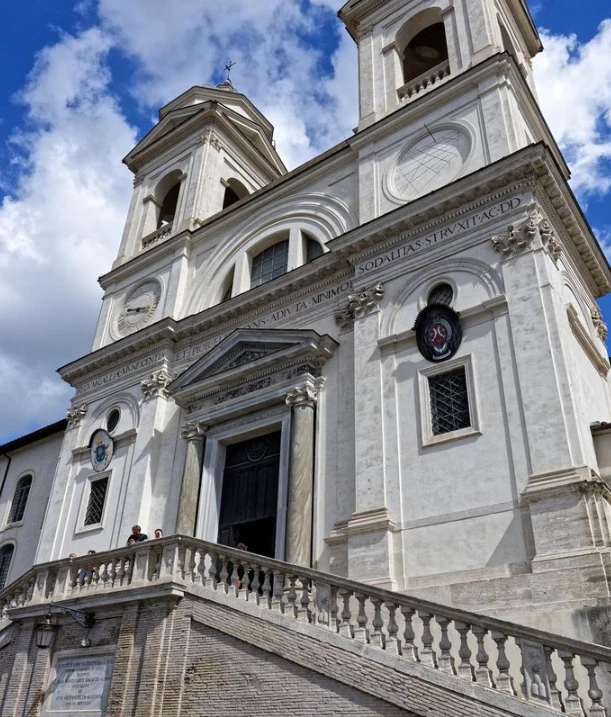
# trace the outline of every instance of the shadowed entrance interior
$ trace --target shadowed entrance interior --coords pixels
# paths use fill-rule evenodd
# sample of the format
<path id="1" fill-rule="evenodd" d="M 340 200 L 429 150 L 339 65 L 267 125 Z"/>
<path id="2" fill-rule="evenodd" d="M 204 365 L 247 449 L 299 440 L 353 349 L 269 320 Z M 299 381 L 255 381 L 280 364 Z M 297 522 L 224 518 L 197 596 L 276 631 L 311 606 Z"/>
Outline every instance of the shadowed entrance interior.
<path id="1" fill-rule="evenodd" d="M 270 557 L 275 557 L 275 546 L 281 433 L 279 431 L 265 436 L 259 436 L 240 443 L 227 446 L 221 503 L 218 540 L 220 544 L 235 547 L 242 542 L 250 552 Z"/>

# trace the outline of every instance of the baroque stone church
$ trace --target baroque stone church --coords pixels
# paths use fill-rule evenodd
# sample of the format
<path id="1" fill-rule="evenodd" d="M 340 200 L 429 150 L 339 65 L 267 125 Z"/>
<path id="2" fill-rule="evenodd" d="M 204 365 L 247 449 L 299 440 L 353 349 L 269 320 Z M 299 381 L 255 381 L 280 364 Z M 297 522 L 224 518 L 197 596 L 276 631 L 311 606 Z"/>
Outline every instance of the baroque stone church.
<path id="1" fill-rule="evenodd" d="M 133 196 L 115 263 L 100 280 L 105 294 L 91 352 L 59 370 L 76 392 L 66 419 L 0 447 L 0 605 L 0 713 L 17 716 L 221 715 L 262 710 L 271 715 L 606 715 L 609 707 L 611 656 L 611 398 L 605 326 L 595 300 L 611 290 L 611 270 L 569 186 L 569 170 L 538 108 L 530 60 L 543 49 L 525 0 L 349 0 L 338 14 L 358 47 L 360 116 L 354 136 L 288 173 L 273 144 L 273 126 L 231 82 L 189 89 L 159 111 L 159 121 L 123 160 L 134 176 Z M 125 546 L 134 525 L 141 525 L 149 540 Z"/>

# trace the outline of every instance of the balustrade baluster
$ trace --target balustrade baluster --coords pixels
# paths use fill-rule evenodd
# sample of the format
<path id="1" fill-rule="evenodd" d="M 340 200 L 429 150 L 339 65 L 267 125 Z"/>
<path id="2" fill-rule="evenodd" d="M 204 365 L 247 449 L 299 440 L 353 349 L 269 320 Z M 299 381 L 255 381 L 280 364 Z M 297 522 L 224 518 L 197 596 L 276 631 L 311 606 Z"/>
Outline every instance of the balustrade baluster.
<path id="1" fill-rule="evenodd" d="M 583 708 L 582 702 L 578 694 L 579 688 L 579 683 L 575 676 L 573 664 L 575 656 L 571 651 L 558 651 L 558 656 L 563 660 L 565 671 L 565 677 L 564 686 L 567 692 L 565 704 L 565 710 L 566 714 L 577 715 L 581 716 L 585 715 Z"/>
<path id="2" fill-rule="evenodd" d="M 98 585 L 99 581 L 99 568 L 96 566 L 92 566 L 91 571 L 91 576 L 90 581 L 94 589 L 96 589 Z"/>
<path id="3" fill-rule="evenodd" d="M 389 617 L 387 629 L 388 629 L 388 634 L 385 647 L 386 651 L 392 654 L 399 655 L 401 654 L 401 647 L 400 640 L 398 637 L 399 626 L 396 620 L 396 612 L 399 606 L 391 603 L 386 605 L 389 613 Z"/>
<path id="4" fill-rule="evenodd" d="M 339 612 L 338 591 L 334 586 L 330 586 L 330 594 L 329 617 L 329 628 L 335 633 L 339 632 L 340 619 L 338 617 Z"/>
<path id="5" fill-rule="evenodd" d="M 281 573 L 274 573 L 273 578 L 273 592 L 271 600 L 271 609 L 276 612 L 284 613 L 285 609 L 284 594 L 284 588 L 285 576 Z"/>
<path id="6" fill-rule="evenodd" d="M 454 659 L 451 655 L 451 651 L 452 645 L 448 633 L 448 627 L 451 620 L 442 616 L 436 616 L 436 620 L 440 627 L 441 631 L 441 637 L 439 643 L 440 654 L 438 659 L 439 665 L 439 669 L 450 674 L 456 674 L 454 663 Z"/>
<path id="7" fill-rule="evenodd" d="M 592 703 L 589 713 L 591 717 L 606 717 L 607 712 L 602 703 L 604 695 L 597 682 L 596 669 L 599 663 L 593 658 L 580 657 L 581 663 L 588 673 L 589 684 L 588 695 Z"/>
<path id="8" fill-rule="evenodd" d="M 239 585 L 242 584 L 238 574 L 239 562 L 237 561 L 231 561 L 231 571 L 229 567 L 229 561 L 227 566 L 228 574 L 228 584 L 227 593 L 232 597 L 238 597 L 239 591 Z"/>
<path id="9" fill-rule="evenodd" d="M 220 578 L 219 583 L 220 581 L 221 589 L 226 593 L 228 593 L 228 580 L 229 576 L 228 567 L 228 557 L 219 554 L 218 559 L 221 563 Z"/>
<path id="10" fill-rule="evenodd" d="M 123 581 L 126 574 L 126 567 L 125 562 L 133 562 L 133 555 L 132 558 L 124 558 L 122 557 L 118 559 L 117 577 L 120 586 L 123 586 Z"/>
<path id="11" fill-rule="evenodd" d="M 218 580 L 219 582 L 218 565 L 219 557 L 217 553 L 213 551 L 208 553 L 209 564 L 208 569 L 208 576 L 206 586 L 215 591 L 217 590 Z"/>
<path id="12" fill-rule="evenodd" d="M 552 664 L 552 655 L 553 649 L 549 647 L 545 646 L 543 648 L 546 659 L 547 671 L 550 687 L 550 694 L 551 704 L 553 708 L 560 711 L 564 711 L 564 705 L 562 699 L 562 695 L 560 691 L 557 687 L 557 677 Z"/>
<path id="13" fill-rule="evenodd" d="M 257 564 L 253 564 L 252 567 L 253 571 L 253 575 L 252 580 L 249 579 L 250 590 L 250 594 L 249 599 L 250 599 L 257 604 L 260 604 L 261 598 L 260 592 L 261 588 L 261 574 L 263 569 L 261 565 Z"/>
<path id="14" fill-rule="evenodd" d="M 423 647 L 420 653 L 420 659 L 421 663 L 432 667 L 437 668 L 437 657 L 435 652 L 432 647 L 434 639 L 430 627 L 430 625 L 433 615 L 425 611 L 418 610 L 418 614 L 423 624 L 423 632 L 422 639 Z"/>
<path id="15" fill-rule="evenodd" d="M 198 550 L 197 553 L 197 563 L 195 581 L 203 587 L 207 587 L 207 576 L 206 553 L 202 551 Z"/>
<path id="16" fill-rule="evenodd" d="M 338 629 L 339 634 L 353 639 L 353 627 L 351 621 L 350 599 L 352 595 L 352 591 L 343 589 L 339 589 L 339 595 L 343 603 L 343 608 L 341 614 L 341 622 Z"/>
<path id="17" fill-rule="evenodd" d="M 296 588 L 297 576 L 293 575 L 289 575 L 288 578 L 289 582 L 289 586 L 287 594 L 287 605 L 285 608 L 285 613 L 294 618 L 297 618 L 297 614 L 298 610 L 297 605 L 297 593 Z"/>
<path id="18" fill-rule="evenodd" d="M 377 598 L 371 598 L 371 601 L 374 607 L 374 617 L 372 623 L 374 630 L 370 637 L 370 644 L 378 647 L 384 650 L 386 634 L 383 632 L 384 622 L 382 617 L 381 608 L 384 601 Z"/>
<path id="19" fill-rule="evenodd" d="M 457 672 L 460 677 L 468 681 L 475 681 L 474 669 L 471 660 L 472 652 L 468 644 L 468 634 L 471 629 L 471 625 L 455 620 L 454 625 L 460 636 L 460 641 L 459 656 L 461 660 L 460 664 L 457 669 Z"/>
<path id="20" fill-rule="evenodd" d="M 408 659 L 415 662 L 420 662 L 418 651 L 418 649 L 415 644 L 415 633 L 413 627 L 413 617 L 415 614 L 415 610 L 404 605 L 401 606 L 401 611 L 404 617 L 405 625 L 403 636 L 405 641 L 405 646 L 403 650 L 403 655 Z"/>
<path id="21" fill-rule="evenodd" d="M 366 626 L 368 621 L 368 618 L 366 614 L 366 606 L 367 596 L 356 592 L 355 596 L 358 602 L 357 626 L 354 630 L 354 639 L 365 644 L 369 642 L 369 632 Z"/>
<path id="22" fill-rule="evenodd" d="M 311 601 L 310 596 L 309 578 L 301 576 L 299 579 L 301 586 L 301 595 L 299 607 L 297 609 L 297 618 L 301 621 L 306 622 L 310 622 L 310 614 L 309 605 Z"/>
<path id="23" fill-rule="evenodd" d="M 271 569 L 266 567 L 263 568 L 264 578 L 263 583 L 261 588 L 262 594 L 259 603 L 265 607 L 270 608 L 271 604 L 272 594 L 272 586 L 271 582 L 272 580 Z"/>
<path id="24" fill-rule="evenodd" d="M 497 631 L 491 631 L 491 637 L 497 646 L 498 652 L 497 666 L 499 673 L 496 682 L 496 686 L 499 691 L 515 696 L 517 695 L 509 670 L 511 666 L 506 654 L 505 645 L 508 638 L 505 634 Z"/>
<path id="25" fill-rule="evenodd" d="M 478 666 L 475 671 L 475 678 L 476 682 L 487 687 L 495 687 L 492 677 L 492 671 L 488 668 L 489 656 L 485 650 L 484 640 L 488 632 L 486 628 L 477 625 L 472 627 L 472 631 L 477 640 L 478 648 L 476 659 Z"/>
<path id="26" fill-rule="evenodd" d="M 249 572 L 251 568 L 250 563 L 244 560 L 240 560 L 240 567 L 243 571 L 241 579 L 238 574 L 238 595 L 242 600 L 247 601 L 249 600 Z"/>
<path id="27" fill-rule="evenodd" d="M 198 554 L 197 549 L 193 548 L 188 550 L 189 558 L 188 562 L 188 566 L 185 577 L 188 582 L 194 583 L 197 581 L 198 569 Z"/>
<path id="28" fill-rule="evenodd" d="M 111 559 L 107 566 L 107 573 L 108 579 L 106 585 L 107 589 L 113 589 L 114 583 L 116 576 L 116 567 L 115 560 Z"/>

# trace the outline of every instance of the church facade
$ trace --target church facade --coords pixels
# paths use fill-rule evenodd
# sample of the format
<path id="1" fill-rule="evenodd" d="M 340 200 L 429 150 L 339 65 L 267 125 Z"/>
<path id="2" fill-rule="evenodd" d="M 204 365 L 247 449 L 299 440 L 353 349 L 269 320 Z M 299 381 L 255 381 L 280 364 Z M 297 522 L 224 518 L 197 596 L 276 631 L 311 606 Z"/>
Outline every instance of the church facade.
<path id="1" fill-rule="evenodd" d="M 611 417 L 607 331 L 595 300 L 611 290 L 611 270 L 568 184 L 569 171 L 538 107 L 530 60 L 543 48 L 524 0 L 350 0 L 338 14 L 358 46 L 360 117 L 354 136 L 289 173 L 275 150 L 271 123 L 228 81 L 217 87 L 193 87 L 161 109 L 158 123 L 123 160 L 134 175 L 134 191 L 117 259 L 100 281 L 105 293 L 91 353 L 59 370 L 75 390 L 62 442 L 25 441 L 16 466 L 4 465 L 7 488 L 0 502 L 6 514 L 0 552 L 7 587 L 32 565 L 62 565 L 70 555 L 123 550 L 133 525 L 202 542 L 190 568 L 206 564 L 210 583 L 230 582 L 237 549 L 268 560 L 243 566 L 260 595 L 274 596 L 263 575 L 288 563 L 304 573 L 301 607 L 308 611 L 309 587 L 335 575 L 338 596 L 352 580 L 371 592 L 371 615 L 358 611 L 360 627 L 379 618 L 375 595 L 407 595 L 600 645 L 608 645 L 611 555 L 608 429 Z M 84 599 L 103 574 L 95 558 L 61 581 L 62 567 L 53 568 L 54 602 L 71 586 Z M 329 714 L 393 714 L 400 708 L 355 699 L 356 677 Z M 32 524 L 27 510 L 47 503 L 36 553 L 26 557 L 20 538 Z M 96 649 L 103 655 L 124 629 L 137 641 L 141 623 L 126 629 L 115 610 Z M 224 625 L 226 590 L 191 644 Z M 6 609 L 28 618 L 47 578 Z M 163 574 L 162 558 L 147 546 L 146 581 Z M 159 637 L 167 670 L 176 658 L 167 635 Z M 114 676 L 109 715 L 123 713 Z M 540 714 L 511 707 L 492 705 L 490 714 Z M 541 671 L 524 668 L 532 695 Z M 553 709 L 554 679 L 547 680 L 546 705 Z M 439 697 L 440 713 L 464 709 Z M 563 702 L 574 709 L 576 696 L 568 685 Z M 122 570 L 137 570 L 138 556 L 124 560 Z M 487 627 L 502 656 L 499 628 Z M 337 601 L 327 624 L 343 615 Z M 604 659 L 582 658 L 582 670 Z M 20 489 L 21 518 L 13 506 Z"/>

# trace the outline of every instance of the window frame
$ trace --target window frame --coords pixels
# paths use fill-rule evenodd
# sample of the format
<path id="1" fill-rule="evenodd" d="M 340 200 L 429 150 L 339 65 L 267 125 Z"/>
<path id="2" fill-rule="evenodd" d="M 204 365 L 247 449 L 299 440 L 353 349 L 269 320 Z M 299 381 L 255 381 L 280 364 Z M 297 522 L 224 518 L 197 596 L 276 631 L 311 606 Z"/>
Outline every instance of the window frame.
<path id="1" fill-rule="evenodd" d="M 432 365 L 419 371 L 418 377 L 419 410 L 421 434 L 421 444 L 423 448 L 482 434 L 480 418 L 480 412 L 477 398 L 475 369 L 472 355 L 467 355 Z M 464 428 L 436 435 L 433 431 L 433 419 L 431 407 L 429 379 L 454 371 L 463 368 L 465 373 L 467 396 L 471 425 Z"/>
<path id="2" fill-rule="evenodd" d="M 268 283 L 285 275 L 289 272 L 290 241 L 290 237 L 284 239 L 282 238 L 275 242 L 270 244 L 251 256 L 250 261 L 250 288 L 251 290 Z M 277 276 L 273 276 L 267 280 L 254 284 L 254 261 L 270 250 L 274 250 L 281 245 L 286 246 L 284 271 Z M 272 253 L 272 264 L 275 257 Z"/>
<path id="3" fill-rule="evenodd" d="M 5 582 L 2 586 L 0 583 L 0 590 L 4 589 L 8 585 L 11 583 L 8 580 L 11 570 L 16 551 L 16 544 L 11 541 L 5 543 L 0 546 L 0 555 L 5 549 L 12 548 L 11 556 L 8 565 Z"/>
<path id="4" fill-rule="evenodd" d="M 86 477 L 81 499 L 81 503 L 79 509 L 75 534 L 79 534 L 103 529 L 108 509 L 111 483 L 112 470 L 104 472 L 91 474 Z M 101 519 L 99 523 L 89 525 L 85 525 L 85 519 L 91 494 L 91 487 L 93 483 L 107 478 L 107 485 Z"/>
<path id="5" fill-rule="evenodd" d="M 6 520 L 6 528 L 22 526 L 23 522 L 28 505 L 30 497 L 32 485 L 34 481 L 34 474 L 31 472 L 26 472 L 18 478 L 15 484 L 15 488 L 13 492 L 13 496 L 9 505 Z M 20 484 L 28 477 L 30 478 L 30 482 L 27 495 L 21 516 L 20 518 L 11 521 L 11 516 Z"/>

